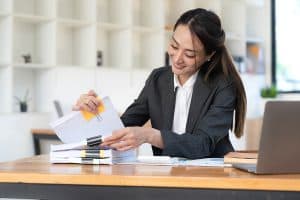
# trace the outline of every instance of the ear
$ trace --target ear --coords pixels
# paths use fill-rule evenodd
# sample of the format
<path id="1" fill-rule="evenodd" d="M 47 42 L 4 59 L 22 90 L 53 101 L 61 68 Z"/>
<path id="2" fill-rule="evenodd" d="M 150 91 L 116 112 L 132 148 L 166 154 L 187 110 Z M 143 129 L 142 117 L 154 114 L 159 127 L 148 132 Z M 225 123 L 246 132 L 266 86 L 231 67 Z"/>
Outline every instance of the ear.
<path id="1" fill-rule="evenodd" d="M 216 52 L 217 51 L 213 51 L 210 55 L 207 56 L 207 61 L 209 62 L 213 56 Z"/>

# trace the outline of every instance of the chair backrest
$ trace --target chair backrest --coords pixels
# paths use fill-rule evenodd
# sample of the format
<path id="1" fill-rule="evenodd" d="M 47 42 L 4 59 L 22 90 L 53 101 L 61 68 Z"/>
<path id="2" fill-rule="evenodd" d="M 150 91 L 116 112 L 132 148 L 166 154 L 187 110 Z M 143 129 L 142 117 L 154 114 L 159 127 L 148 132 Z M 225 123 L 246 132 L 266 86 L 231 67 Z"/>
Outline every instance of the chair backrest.
<path id="1" fill-rule="evenodd" d="M 63 113 L 61 105 L 59 101 L 58 100 L 54 100 L 53 102 L 55 107 L 56 112 L 58 117 L 63 117 L 64 115 L 64 113 Z"/>

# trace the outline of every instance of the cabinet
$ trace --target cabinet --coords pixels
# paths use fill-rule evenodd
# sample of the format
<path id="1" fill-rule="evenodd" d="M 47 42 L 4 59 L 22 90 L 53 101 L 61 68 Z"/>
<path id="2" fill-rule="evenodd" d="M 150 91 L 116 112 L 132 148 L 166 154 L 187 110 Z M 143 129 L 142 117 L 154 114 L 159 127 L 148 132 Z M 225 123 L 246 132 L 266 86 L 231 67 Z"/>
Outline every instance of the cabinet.
<path id="1" fill-rule="evenodd" d="M 131 102 L 143 85 L 145 80 L 138 77 L 147 77 L 148 73 L 155 67 L 163 66 L 165 61 L 165 54 L 174 23 L 181 13 L 188 9 L 202 7 L 215 11 L 222 19 L 223 25 L 227 35 L 227 45 L 232 55 L 244 58 L 247 56 L 247 43 L 252 42 L 264 46 L 265 38 L 264 28 L 268 18 L 263 17 L 266 4 L 264 0 L 251 1 L 247 0 L 150 0 L 28 0 L 0 0 L 0 113 L 9 113 L 20 112 L 13 96 L 22 97 L 28 89 L 32 101 L 29 101 L 29 112 L 54 112 L 52 101 L 57 98 L 65 105 L 70 107 L 80 93 L 92 88 L 112 95 L 120 112 L 124 111 L 124 102 Z M 25 63 L 24 56 L 30 54 L 31 62 Z M 100 54 L 102 67 L 97 66 L 97 58 Z M 124 92 L 119 92 L 120 88 L 128 91 L 129 96 Z"/>

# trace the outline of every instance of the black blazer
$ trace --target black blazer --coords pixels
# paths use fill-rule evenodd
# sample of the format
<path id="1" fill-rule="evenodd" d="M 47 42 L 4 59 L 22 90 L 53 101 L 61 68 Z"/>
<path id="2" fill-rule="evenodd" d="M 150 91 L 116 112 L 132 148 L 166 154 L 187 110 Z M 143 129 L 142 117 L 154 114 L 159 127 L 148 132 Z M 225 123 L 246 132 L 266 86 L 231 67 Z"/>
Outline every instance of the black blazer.
<path id="1" fill-rule="evenodd" d="M 234 151 L 229 138 L 228 131 L 232 126 L 232 121 L 236 100 L 236 95 L 233 83 L 229 80 L 220 75 L 215 78 L 208 83 L 203 81 L 203 72 L 199 71 L 193 90 L 192 98 L 186 126 L 186 133 L 180 135 L 172 132 L 173 117 L 175 102 L 175 97 L 173 75 L 171 67 L 164 67 L 153 70 L 148 78 L 144 87 L 137 99 L 129 106 L 121 118 L 125 126 L 141 126 L 150 119 L 153 128 L 160 130 L 164 146 L 163 150 L 153 146 L 152 147 L 154 155 L 164 155 L 189 158 L 194 159 L 208 157 L 223 157 L 227 152 Z"/>

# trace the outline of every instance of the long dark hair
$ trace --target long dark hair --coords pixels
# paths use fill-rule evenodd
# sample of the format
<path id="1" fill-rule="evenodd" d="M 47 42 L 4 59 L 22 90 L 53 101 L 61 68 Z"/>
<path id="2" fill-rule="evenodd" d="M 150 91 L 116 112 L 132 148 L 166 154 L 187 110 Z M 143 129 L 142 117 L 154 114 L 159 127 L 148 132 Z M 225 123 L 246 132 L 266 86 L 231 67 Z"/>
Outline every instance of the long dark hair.
<path id="1" fill-rule="evenodd" d="M 197 8 L 198 9 L 193 9 L 186 12 L 178 19 L 174 27 L 174 32 L 178 25 L 187 25 L 193 35 L 197 37 L 203 44 L 207 55 L 213 55 L 210 59 L 205 66 L 205 81 L 208 81 L 215 76 L 221 73 L 230 78 L 233 82 L 235 86 L 237 95 L 235 111 L 235 134 L 237 137 L 241 137 L 243 133 L 244 129 L 244 124 L 246 112 L 246 105 L 247 103 L 245 91 L 242 81 L 237 71 L 225 45 L 225 33 L 222 28 L 220 19 L 214 12 L 206 10 L 207 9 Z"/>

